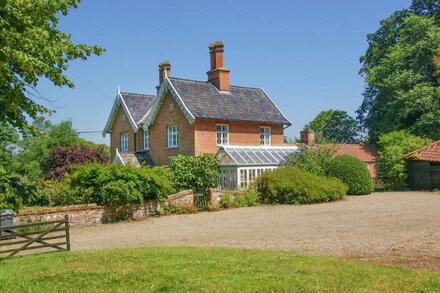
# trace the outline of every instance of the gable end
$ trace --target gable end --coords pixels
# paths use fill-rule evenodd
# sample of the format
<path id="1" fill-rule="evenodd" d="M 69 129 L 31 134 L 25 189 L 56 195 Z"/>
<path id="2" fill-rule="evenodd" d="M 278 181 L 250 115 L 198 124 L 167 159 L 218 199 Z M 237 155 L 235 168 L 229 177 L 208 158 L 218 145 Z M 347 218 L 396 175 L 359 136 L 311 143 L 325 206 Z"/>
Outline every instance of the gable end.
<path id="1" fill-rule="evenodd" d="M 144 119 L 145 121 L 143 125 L 143 129 L 147 129 L 152 124 L 153 124 L 161 105 L 161 101 L 162 101 L 166 93 L 169 92 L 172 96 L 176 102 L 186 118 L 188 120 L 189 124 L 193 124 L 195 118 L 193 114 L 189 110 L 170 81 L 166 76 L 165 79 L 160 88 L 158 92 L 157 97 L 154 102 L 150 110 Z"/>
<path id="2" fill-rule="evenodd" d="M 102 133 L 102 136 L 105 137 L 107 133 L 110 133 L 112 127 L 117 114 L 118 107 L 122 108 L 132 128 L 135 133 L 138 131 L 138 127 L 129 110 L 120 92 L 119 87 L 118 88 L 118 89 L 116 97 L 106 125 Z"/>

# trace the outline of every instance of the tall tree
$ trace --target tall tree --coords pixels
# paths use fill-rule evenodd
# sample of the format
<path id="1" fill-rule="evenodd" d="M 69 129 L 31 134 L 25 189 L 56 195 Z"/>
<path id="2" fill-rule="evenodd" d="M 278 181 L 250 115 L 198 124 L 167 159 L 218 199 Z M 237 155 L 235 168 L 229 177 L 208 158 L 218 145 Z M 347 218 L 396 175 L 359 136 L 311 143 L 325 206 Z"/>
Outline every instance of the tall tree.
<path id="1" fill-rule="evenodd" d="M 393 13 L 390 17 L 382 21 L 380 27 L 375 33 L 368 35 L 368 48 L 365 55 L 361 57 L 362 67 L 360 73 L 365 76 L 366 86 L 363 103 L 357 112 L 359 120 L 368 132 L 371 141 L 376 142 L 380 135 L 396 130 L 405 130 L 415 135 L 436 139 L 440 139 L 440 100 L 439 75 L 433 60 L 439 52 L 440 46 L 440 5 L 438 1 L 426 0 L 414 0 L 411 8 Z"/>
<path id="2" fill-rule="evenodd" d="M 360 142 L 359 128 L 356 120 L 344 111 L 338 110 L 327 110 L 320 113 L 309 123 L 303 128 L 306 130 L 313 130 L 315 133 L 317 143 L 356 143 Z"/>
<path id="3" fill-rule="evenodd" d="M 64 86 L 73 87 L 74 83 L 63 73 L 67 70 L 69 60 L 81 59 L 85 60 L 92 54 L 101 55 L 105 50 L 97 46 L 90 46 L 83 44 L 73 44 L 70 34 L 58 30 L 59 16 L 67 15 L 68 11 L 78 7 L 80 0 L 58 0 L 32 1 L 0 0 L 0 122 L 10 127 L 17 128 L 24 134 L 29 130 L 35 130 L 28 123 L 26 116 L 35 119 L 40 113 L 46 113 L 50 110 L 39 103 L 43 98 L 36 89 L 40 79 L 44 77 L 57 86 Z"/>
<path id="4" fill-rule="evenodd" d="M 34 137 L 26 137 L 21 141 L 19 143 L 22 150 L 19 154 L 20 167 L 19 168 L 19 173 L 34 181 L 37 181 L 43 178 L 48 168 L 48 161 L 47 161 L 50 151 L 54 147 L 68 147 L 76 143 L 79 139 L 77 134 L 73 128 L 71 121 L 63 121 L 58 124 L 53 124 L 49 121 L 38 118 L 33 122 L 32 127 L 38 132 L 38 136 Z"/>

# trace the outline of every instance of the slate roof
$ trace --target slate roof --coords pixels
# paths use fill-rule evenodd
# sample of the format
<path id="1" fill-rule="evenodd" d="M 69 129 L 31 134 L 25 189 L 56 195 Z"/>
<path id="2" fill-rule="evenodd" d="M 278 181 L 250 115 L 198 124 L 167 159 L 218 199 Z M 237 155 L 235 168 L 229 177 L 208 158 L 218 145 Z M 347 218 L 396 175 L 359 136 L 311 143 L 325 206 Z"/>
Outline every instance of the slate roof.
<path id="1" fill-rule="evenodd" d="M 291 125 L 290 121 L 284 116 L 262 89 L 258 88 L 241 87 L 230 85 L 230 92 L 221 92 L 211 83 L 170 77 L 169 80 L 178 93 L 190 112 L 197 118 L 213 119 L 233 121 L 251 121 L 249 122 L 271 123 Z"/>
<path id="2" fill-rule="evenodd" d="M 414 151 L 406 155 L 405 157 L 410 160 L 428 161 L 431 162 L 440 162 L 440 140 L 438 140 L 424 147 Z"/>
<path id="3" fill-rule="evenodd" d="M 336 150 L 335 155 L 349 155 L 355 157 L 364 162 L 376 162 L 379 160 L 378 149 L 377 147 L 373 145 L 353 144 L 335 144 L 337 145 L 332 145 L 334 146 Z"/>
<path id="4" fill-rule="evenodd" d="M 146 165 L 153 166 L 153 163 L 148 153 L 146 152 L 135 152 L 137 153 L 129 152 L 120 152 L 119 154 L 125 165 L 131 165 L 135 167 L 141 167 L 142 165 Z"/>
<path id="5" fill-rule="evenodd" d="M 153 95 L 138 94 L 132 93 L 120 92 L 122 97 L 127 106 L 127 107 L 136 123 L 138 124 L 142 122 L 142 119 L 151 107 L 155 96 Z"/>

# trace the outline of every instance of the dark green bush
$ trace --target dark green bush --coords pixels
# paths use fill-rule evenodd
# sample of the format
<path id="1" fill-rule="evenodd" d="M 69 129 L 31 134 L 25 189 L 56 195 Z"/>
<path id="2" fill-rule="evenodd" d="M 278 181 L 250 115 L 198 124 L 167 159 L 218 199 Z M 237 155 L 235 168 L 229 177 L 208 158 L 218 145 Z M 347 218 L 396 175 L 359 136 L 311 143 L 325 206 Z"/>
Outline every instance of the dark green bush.
<path id="1" fill-rule="evenodd" d="M 171 178 L 174 188 L 179 191 L 187 189 L 191 189 L 198 193 L 206 193 L 209 189 L 218 186 L 218 178 L 220 174 L 218 163 L 215 157 L 209 153 L 196 156 L 187 156 L 179 155 L 171 158 L 171 162 L 168 167 L 171 173 Z"/>
<path id="2" fill-rule="evenodd" d="M 283 167 L 272 171 L 263 173 L 255 182 L 255 186 L 258 193 L 260 202 L 264 203 L 279 204 L 303 204 L 325 202 L 341 199 L 347 193 L 347 187 L 338 179 L 322 177 L 311 173 L 302 171 L 296 168 L 287 167 Z"/>
<path id="3" fill-rule="evenodd" d="M 169 175 L 165 169 L 160 167 L 151 168 L 147 167 L 138 168 L 114 164 L 104 165 L 94 163 L 92 164 L 77 166 L 73 169 L 72 174 L 59 183 L 52 181 L 46 183 L 45 191 L 51 205 L 82 204 L 96 204 L 114 207 L 118 207 L 130 203 L 137 203 L 147 200 L 164 198 L 175 191 L 169 178 Z"/>
<path id="4" fill-rule="evenodd" d="M 362 161 L 354 157 L 347 155 L 342 155 L 334 158 L 331 162 L 329 166 L 327 174 L 331 177 L 335 177 L 345 183 L 348 187 L 348 194 L 353 195 L 362 195 L 371 193 L 373 190 L 373 184 L 371 176 L 368 170 Z"/>

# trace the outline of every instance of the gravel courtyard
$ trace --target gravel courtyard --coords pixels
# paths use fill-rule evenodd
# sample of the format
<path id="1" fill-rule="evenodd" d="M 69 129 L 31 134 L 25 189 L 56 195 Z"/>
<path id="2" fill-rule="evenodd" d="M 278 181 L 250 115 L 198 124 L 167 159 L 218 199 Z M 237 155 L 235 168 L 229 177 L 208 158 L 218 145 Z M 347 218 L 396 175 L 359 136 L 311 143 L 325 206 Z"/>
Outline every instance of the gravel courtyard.
<path id="1" fill-rule="evenodd" d="M 301 253 L 357 259 L 383 264 L 440 271 L 440 195 L 420 192 L 395 192 L 391 193 L 374 193 L 368 196 L 350 197 L 338 202 L 299 206 L 262 206 L 186 215 L 176 215 L 154 218 L 139 221 L 74 228 L 71 232 L 72 249 L 77 250 L 151 246 L 209 246 L 293 250 Z"/>

